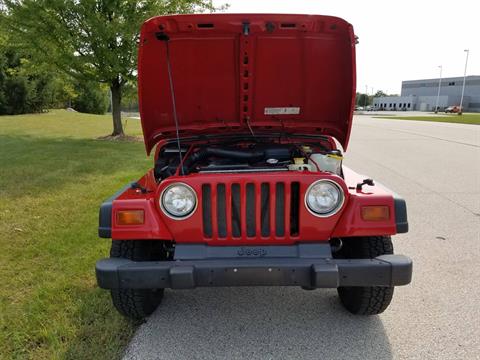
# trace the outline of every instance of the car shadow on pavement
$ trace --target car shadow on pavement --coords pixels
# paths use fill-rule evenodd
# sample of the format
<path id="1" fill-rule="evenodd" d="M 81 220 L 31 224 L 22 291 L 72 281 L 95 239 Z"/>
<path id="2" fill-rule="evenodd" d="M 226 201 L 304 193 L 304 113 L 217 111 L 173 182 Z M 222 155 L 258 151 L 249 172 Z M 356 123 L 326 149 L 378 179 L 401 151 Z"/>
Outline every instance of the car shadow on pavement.
<path id="1" fill-rule="evenodd" d="M 276 287 L 258 288 L 209 288 L 186 291 L 166 291 L 164 301 L 157 311 L 138 330 L 125 354 L 125 359 L 328 359 L 392 359 L 391 347 L 380 317 L 376 316 L 366 317 L 354 316 L 346 312 L 340 304 L 335 290 L 325 290 L 305 291 L 298 288 Z"/>

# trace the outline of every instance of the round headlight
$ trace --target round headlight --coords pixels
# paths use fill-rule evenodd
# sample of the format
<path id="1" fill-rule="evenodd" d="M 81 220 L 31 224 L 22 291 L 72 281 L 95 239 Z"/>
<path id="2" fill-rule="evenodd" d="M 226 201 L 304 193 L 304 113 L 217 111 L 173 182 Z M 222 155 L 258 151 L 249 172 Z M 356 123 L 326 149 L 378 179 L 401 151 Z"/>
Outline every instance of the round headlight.
<path id="1" fill-rule="evenodd" d="M 344 199 L 343 191 L 335 182 L 328 180 L 319 180 L 311 185 L 306 193 L 305 200 L 307 207 L 315 216 L 330 216 L 336 213 L 342 206 Z"/>
<path id="2" fill-rule="evenodd" d="M 187 217 L 192 214 L 196 207 L 197 202 L 197 198 L 195 193 L 193 189 L 189 186 L 185 184 L 181 183 L 174 183 L 166 188 L 162 193 L 160 203 L 162 208 L 167 215 L 171 217 L 179 219 Z"/>

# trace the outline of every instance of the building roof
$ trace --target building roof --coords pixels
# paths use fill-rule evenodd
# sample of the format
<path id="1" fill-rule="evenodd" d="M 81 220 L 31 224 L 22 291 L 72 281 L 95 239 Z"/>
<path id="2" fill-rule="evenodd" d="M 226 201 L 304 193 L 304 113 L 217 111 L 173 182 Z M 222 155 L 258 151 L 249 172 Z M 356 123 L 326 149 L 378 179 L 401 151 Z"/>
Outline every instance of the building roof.
<path id="1" fill-rule="evenodd" d="M 429 79 L 408 80 L 406 80 L 402 81 L 402 84 L 407 83 L 417 83 L 434 82 L 438 82 L 440 78 L 431 78 Z M 445 81 L 463 81 L 464 76 L 459 76 L 461 77 L 446 77 L 442 78 L 442 82 Z M 474 80 L 480 80 L 480 75 L 469 75 L 467 76 L 466 77 L 466 82 L 468 82 Z"/>

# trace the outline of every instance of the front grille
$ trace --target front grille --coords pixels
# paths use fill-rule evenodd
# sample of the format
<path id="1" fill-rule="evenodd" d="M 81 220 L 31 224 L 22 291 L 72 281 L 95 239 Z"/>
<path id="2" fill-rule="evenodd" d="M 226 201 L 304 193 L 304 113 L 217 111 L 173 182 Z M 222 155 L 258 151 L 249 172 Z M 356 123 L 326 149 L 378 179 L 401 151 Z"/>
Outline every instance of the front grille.
<path id="1" fill-rule="evenodd" d="M 300 187 L 298 182 L 267 182 L 255 183 L 250 182 L 246 183 L 232 183 L 202 184 L 202 211 L 203 235 L 207 238 L 219 239 L 238 238 L 268 238 L 272 237 L 285 238 L 298 235 L 299 227 L 299 204 L 300 198 L 299 191 Z"/>

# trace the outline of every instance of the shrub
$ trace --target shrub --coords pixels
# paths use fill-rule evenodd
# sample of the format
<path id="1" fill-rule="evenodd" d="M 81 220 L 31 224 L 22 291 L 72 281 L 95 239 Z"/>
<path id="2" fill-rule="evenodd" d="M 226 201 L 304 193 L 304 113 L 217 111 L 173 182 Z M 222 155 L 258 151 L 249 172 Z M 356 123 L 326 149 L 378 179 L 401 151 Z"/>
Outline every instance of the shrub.
<path id="1" fill-rule="evenodd" d="M 76 98 L 72 103 L 72 107 L 76 110 L 83 113 L 102 114 L 106 112 L 108 105 L 109 101 L 108 92 L 100 87 L 97 83 L 86 83 L 77 85 L 76 92 L 79 94 Z"/>

